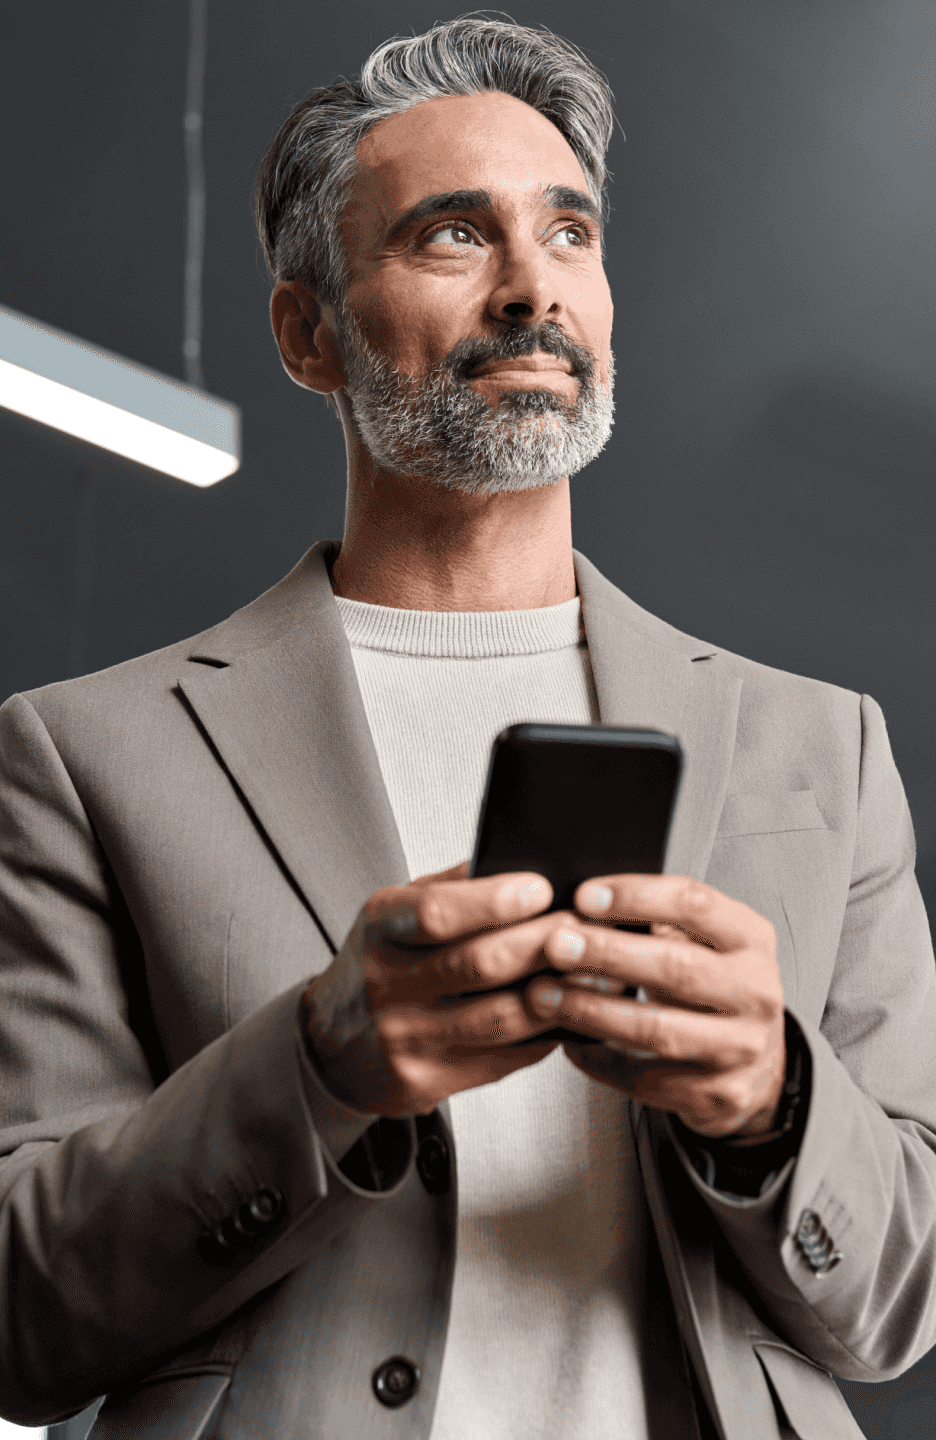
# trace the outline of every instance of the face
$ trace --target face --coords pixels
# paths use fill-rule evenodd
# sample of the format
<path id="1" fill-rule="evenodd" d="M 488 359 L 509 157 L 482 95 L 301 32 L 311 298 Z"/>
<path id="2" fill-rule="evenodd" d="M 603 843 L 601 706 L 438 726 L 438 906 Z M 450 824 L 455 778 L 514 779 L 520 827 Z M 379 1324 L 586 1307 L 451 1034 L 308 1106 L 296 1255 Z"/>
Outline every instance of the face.
<path id="1" fill-rule="evenodd" d="M 611 298 L 601 259 L 600 227 L 580 164 L 559 131 L 538 112 L 509 96 L 492 93 L 427 101 L 375 127 L 362 145 L 343 227 L 350 279 L 339 329 L 348 371 L 348 390 L 361 439 L 377 462 L 475 493 L 552 483 L 592 460 L 609 437 L 612 411 Z"/>

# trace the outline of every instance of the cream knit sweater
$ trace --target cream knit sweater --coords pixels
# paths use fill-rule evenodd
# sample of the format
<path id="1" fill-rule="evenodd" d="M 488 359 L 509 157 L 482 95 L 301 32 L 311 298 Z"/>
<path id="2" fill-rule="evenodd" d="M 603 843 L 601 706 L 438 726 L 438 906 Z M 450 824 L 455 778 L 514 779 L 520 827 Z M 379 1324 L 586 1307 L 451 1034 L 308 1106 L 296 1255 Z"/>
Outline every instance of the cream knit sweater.
<path id="1" fill-rule="evenodd" d="M 431 1440 L 648 1440 L 639 1339 L 640 1296 L 636 1282 L 644 1216 L 623 1095 L 582 1075 L 559 1047 L 544 1060 L 491 1085 L 450 1097 L 459 1175 L 458 1243 L 450 1323 Z M 374 742 L 412 878 L 440 870 L 470 857 L 492 740 L 501 729 L 521 721 L 596 723 L 599 717 L 578 598 L 561 605 L 525 611 L 451 613 L 398 610 L 337 598 Z"/>

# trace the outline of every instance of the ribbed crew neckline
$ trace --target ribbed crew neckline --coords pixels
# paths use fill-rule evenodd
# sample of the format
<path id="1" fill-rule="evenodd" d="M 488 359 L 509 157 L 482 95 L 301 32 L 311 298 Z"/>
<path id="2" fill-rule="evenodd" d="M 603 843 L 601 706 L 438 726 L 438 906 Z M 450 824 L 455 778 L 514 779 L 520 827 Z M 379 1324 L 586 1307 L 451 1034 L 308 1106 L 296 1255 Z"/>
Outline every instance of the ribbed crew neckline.
<path id="1" fill-rule="evenodd" d="M 578 645 L 584 638 L 580 596 L 559 605 L 523 610 L 473 612 L 443 612 L 398 609 L 335 596 L 349 644 L 353 647 L 425 658 L 466 658 L 477 659 L 543 653 Z"/>

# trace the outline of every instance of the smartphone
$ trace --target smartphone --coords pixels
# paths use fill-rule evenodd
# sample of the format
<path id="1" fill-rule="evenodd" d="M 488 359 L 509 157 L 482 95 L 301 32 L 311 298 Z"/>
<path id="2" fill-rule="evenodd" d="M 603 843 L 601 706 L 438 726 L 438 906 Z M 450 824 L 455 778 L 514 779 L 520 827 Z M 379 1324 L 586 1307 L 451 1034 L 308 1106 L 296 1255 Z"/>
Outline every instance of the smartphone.
<path id="1" fill-rule="evenodd" d="M 555 894 L 547 912 L 574 909 L 573 898 L 577 886 L 590 877 L 623 873 L 662 873 L 682 768 L 682 752 L 677 738 L 661 732 L 614 727 L 527 723 L 512 726 L 497 735 L 492 748 L 468 878 L 528 870 L 546 876 Z M 521 1044 L 553 1039 L 588 1044 L 590 1037 L 556 1026 Z M 528 974 L 504 989 L 523 990 L 534 976 Z M 649 933 L 649 925 L 619 924 L 616 928 Z M 550 968 L 539 974 L 560 974 Z"/>

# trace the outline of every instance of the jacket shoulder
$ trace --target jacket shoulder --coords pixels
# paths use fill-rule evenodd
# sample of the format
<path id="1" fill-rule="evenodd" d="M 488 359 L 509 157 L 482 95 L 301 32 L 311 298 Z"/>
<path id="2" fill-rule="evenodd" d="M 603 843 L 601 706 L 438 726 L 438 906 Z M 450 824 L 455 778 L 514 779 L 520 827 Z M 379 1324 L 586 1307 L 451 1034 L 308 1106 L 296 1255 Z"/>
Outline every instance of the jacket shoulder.
<path id="1" fill-rule="evenodd" d="M 66 717 L 119 716 L 141 703 L 158 705 L 160 696 L 169 697 L 190 663 L 223 667 L 237 655 L 265 645 L 298 624 L 315 624 L 315 612 L 332 594 L 322 559 L 338 542 L 330 541 L 317 543 L 286 576 L 268 590 L 215 625 L 175 643 L 87 675 L 53 683 L 22 693 L 47 724 Z"/>
<path id="2" fill-rule="evenodd" d="M 852 711 L 860 700 L 858 693 L 830 682 L 776 668 L 685 632 L 642 607 L 605 577 L 583 556 L 575 552 L 576 565 L 586 616 L 589 606 L 611 611 L 645 642 L 679 654 L 692 664 L 717 663 L 718 667 L 744 681 L 742 705 L 757 701 L 781 700 L 795 706 L 831 706 Z"/>

